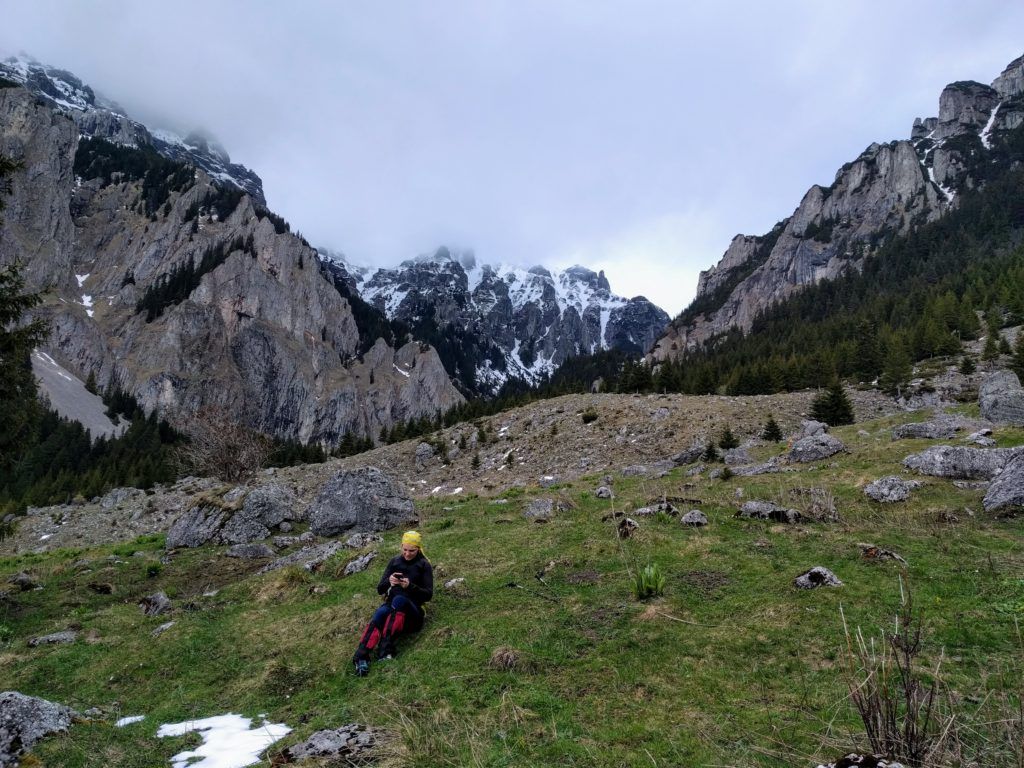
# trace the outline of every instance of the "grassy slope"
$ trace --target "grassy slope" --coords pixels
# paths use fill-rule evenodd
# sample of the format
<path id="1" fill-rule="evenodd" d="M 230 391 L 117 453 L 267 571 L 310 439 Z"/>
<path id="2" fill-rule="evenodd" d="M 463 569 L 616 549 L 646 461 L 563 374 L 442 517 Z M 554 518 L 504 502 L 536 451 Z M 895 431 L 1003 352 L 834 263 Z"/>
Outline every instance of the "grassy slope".
<path id="1" fill-rule="evenodd" d="M 896 566 L 860 560 L 857 542 L 869 541 L 900 552 L 911 564 L 905 576 L 929 622 L 926 661 L 946 650 L 946 680 L 956 691 L 978 697 L 1017 686 L 1022 664 L 1013 620 L 1024 618 L 1024 519 L 996 520 L 981 511 L 981 493 L 928 477 L 909 503 L 881 507 L 866 500 L 858 486 L 899 469 L 898 460 L 932 441 L 890 441 L 891 418 L 835 431 L 852 453 L 795 473 L 723 480 L 685 478 L 682 469 L 661 480 L 617 479 L 615 501 L 594 499 L 595 477 L 552 491 L 531 490 L 500 506 L 480 497 L 420 503 L 427 552 L 440 575 L 427 626 L 394 663 L 375 665 L 367 680 L 350 675 L 349 659 L 359 631 L 377 602 L 374 587 L 383 560 L 356 577 L 339 578 L 344 557 L 313 575 L 290 571 L 255 578 L 255 566 L 224 558 L 215 550 L 184 551 L 153 575 L 162 553 L 159 538 L 97 550 L 28 555 L 0 560 L 0 576 L 26 568 L 43 579 L 46 588 L 0 601 L 0 686 L 85 708 L 106 707 L 109 718 L 77 726 L 37 748 L 36 759 L 50 766 L 159 766 L 193 737 L 155 739 L 156 724 L 229 712 L 265 714 L 296 729 L 289 741 L 354 720 L 384 727 L 394 734 L 383 763 L 409 766 L 648 765 L 812 765 L 811 759 L 840 755 L 860 728 L 845 699 L 840 604 L 850 624 L 874 633 L 893 616 L 899 592 Z M 809 485 L 832 488 L 843 522 L 789 527 L 735 519 L 736 491 L 801 507 L 788 490 Z M 620 544 L 603 515 L 612 508 L 628 511 L 662 493 L 700 498 L 712 524 L 704 530 L 687 530 L 671 519 L 642 519 L 640 534 Z M 631 596 L 629 570 L 652 560 L 669 576 L 664 599 L 638 604 Z M 145 618 L 134 602 L 160 588 L 175 598 L 174 627 L 154 639 L 150 632 L 168 617 Z M 575 505 L 544 526 L 520 516 L 525 499 L 554 493 Z M 847 586 L 804 592 L 790 586 L 795 575 L 819 563 L 834 570 Z M 68 646 L 28 649 L 26 638 L 79 623 L 89 638 Z M 496 670 L 487 663 L 498 646 L 510 646 L 521 655 L 516 670 Z M 147 714 L 145 722 L 120 729 L 110 726 L 117 715 Z M 1024 443 L 1024 430 L 998 431 L 1000 445 Z M 439 584 L 455 576 L 466 577 L 465 590 L 447 593 Z M 113 583 L 112 597 L 88 589 L 90 582 Z M 397 550 L 398 534 L 390 533 L 382 550 Z M 960 516 L 957 524 L 939 520 L 945 510 Z M 782 449 L 765 446 L 760 457 Z"/>

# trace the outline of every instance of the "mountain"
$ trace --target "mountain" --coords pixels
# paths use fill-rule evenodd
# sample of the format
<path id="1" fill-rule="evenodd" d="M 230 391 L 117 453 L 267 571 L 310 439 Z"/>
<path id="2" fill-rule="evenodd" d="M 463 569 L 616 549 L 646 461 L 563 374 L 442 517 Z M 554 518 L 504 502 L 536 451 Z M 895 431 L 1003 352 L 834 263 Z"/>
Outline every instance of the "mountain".
<path id="1" fill-rule="evenodd" d="M 161 129 L 151 130 L 141 123 L 130 118 L 118 104 L 100 95 L 70 72 L 43 64 L 24 54 L 0 61 L 0 78 L 22 85 L 53 108 L 72 118 L 83 136 L 104 139 L 120 146 L 133 147 L 151 147 L 166 158 L 190 164 L 204 171 L 213 179 L 242 189 L 261 205 L 266 205 L 261 179 L 256 173 L 242 165 L 234 163 L 225 149 L 202 131 L 194 131 L 183 138 L 172 131 Z"/>
<path id="2" fill-rule="evenodd" d="M 402 262 L 398 267 L 373 269 L 351 265 L 339 254 L 332 255 L 339 276 L 366 301 L 437 347 L 448 371 L 469 393 L 492 394 L 511 378 L 536 383 L 554 371 L 569 358 L 613 348 L 638 355 L 647 351 L 667 324 L 669 316 L 642 296 L 627 299 L 613 294 L 605 274 L 578 265 L 559 271 L 537 266 L 528 269 L 480 264 L 471 252 L 453 252 L 442 246 L 435 253 Z"/>
<path id="3" fill-rule="evenodd" d="M 965 81 L 949 84 L 940 95 L 938 116 L 914 121 L 910 138 L 870 146 L 858 157 L 840 168 L 830 186 L 812 185 L 792 215 L 761 236 L 737 235 L 718 264 L 701 273 L 694 302 L 670 325 L 651 353 L 652 360 L 674 360 L 733 328 L 749 332 L 759 314 L 810 285 L 835 278 L 851 269 L 861 269 L 867 257 L 895 237 L 906 235 L 956 209 L 963 193 L 983 186 L 1002 158 L 998 139 L 1024 125 L 1024 56 L 1011 62 L 990 85 Z"/>
<path id="4" fill-rule="evenodd" d="M 51 335 L 43 351 L 84 381 L 91 376 L 102 387 L 123 389 L 174 422 L 212 408 L 275 437 L 337 445 L 346 433 L 373 437 L 398 423 L 435 415 L 463 401 L 430 346 L 407 338 L 392 347 L 354 314 L 353 308 L 306 241 L 288 231 L 288 224 L 237 182 L 209 174 L 192 153 L 169 157 L 159 139 L 147 144 L 145 128 L 114 111 L 71 74 L 8 62 L 0 99 L 0 154 L 16 162 L 0 235 L 0 265 L 21 262 L 28 289 L 43 294 L 40 313 L 50 321 Z M 85 123 L 107 126 L 90 134 L 82 130 Z M 227 158 L 208 143 L 203 151 Z"/>

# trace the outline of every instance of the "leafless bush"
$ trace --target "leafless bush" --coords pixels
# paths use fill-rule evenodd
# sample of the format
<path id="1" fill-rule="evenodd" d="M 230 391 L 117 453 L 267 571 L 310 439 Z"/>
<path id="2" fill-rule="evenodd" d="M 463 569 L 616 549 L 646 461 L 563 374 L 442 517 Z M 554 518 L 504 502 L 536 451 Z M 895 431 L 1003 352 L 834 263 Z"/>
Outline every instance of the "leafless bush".
<path id="1" fill-rule="evenodd" d="M 266 464 L 273 447 L 269 438 L 233 420 L 223 410 L 205 407 L 192 416 L 178 420 L 181 428 L 188 438 L 186 443 L 177 449 L 176 458 L 184 473 L 202 476 L 213 476 L 229 482 L 237 481 L 257 471 Z"/>
<path id="2" fill-rule="evenodd" d="M 846 643 L 845 670 L 850 696 L 863 724 L 871 751 L 916 768 L 942 768 L 958 766 L 1003 765 L 1024 768 L 1024 689 L 992 693 L 971 709 L 963 698 L 945 686 L 941 675 L 944 656 L 941 652 L 933 667 L 925 667 L 921 660 L 925 626 L 920 613 L 915 613 L 909 588 L 905 590 L 901 579 L 900 588 L 901 599 L 893 630 L 877 638 L 866 639 L 859 628 L 852 635 L 843 618 Z"/>

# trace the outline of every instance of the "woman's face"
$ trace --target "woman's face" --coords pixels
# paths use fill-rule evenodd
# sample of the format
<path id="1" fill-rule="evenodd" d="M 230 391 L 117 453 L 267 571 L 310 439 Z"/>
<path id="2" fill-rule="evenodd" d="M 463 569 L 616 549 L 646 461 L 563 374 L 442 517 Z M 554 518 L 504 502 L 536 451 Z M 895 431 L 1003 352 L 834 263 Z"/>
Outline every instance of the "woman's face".
<path id="1" fill-rule="evenodd" d="M 419 551 L 417 546 L 406 544 L 402 545 L 401 553 L 404 560 L 409 561 L 414 560 Z"/>

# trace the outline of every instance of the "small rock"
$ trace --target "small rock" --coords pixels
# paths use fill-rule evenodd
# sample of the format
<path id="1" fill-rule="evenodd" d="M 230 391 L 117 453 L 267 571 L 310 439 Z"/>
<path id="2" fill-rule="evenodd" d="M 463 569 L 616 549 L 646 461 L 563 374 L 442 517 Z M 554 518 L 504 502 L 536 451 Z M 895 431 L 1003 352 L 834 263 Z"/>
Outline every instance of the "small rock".
<path id="1" fill-rule="evenodd" d="M 693 477 L 700 474 L 705 471 L 706 467 L 702 463 L 688 469 L 685 473 L 687 477 Z"/>
<path id="2" fill-rule="evenodd" d="M 277 536 L 273 538 L 273 545 L 280 549 L 286 548 L 300 544 L 307 544 L 315 540 L 316 536 L 307 530 L 303 534 L 296 536 Z"/>
<path id="3" fill-rule="evenodd" d="M 802 420 L 800 429 L 792 438 L 794 442 L 804 438 L 820 435 L 827 433 L 829 428 L 826 423 L 813 420 Z"/>
<path id="4" fill-rule="evenodd" d="M 625 517 L 619 521 L 617 528 L 618 535 L 620 539 L 626 539 L 631 537 L 635 532 L 639 530 L 639 524 L 633 518 Z"/>
<path id="5" fill-rule="evenodd" d="M 139 602 L 139 606 L 143 609 L 145 616 L 154 616 L 161 615 L 169 611 L 172 605 L 170 600 L 164 591 L 159 591 L 143 598 Z"/>
<path id="6" fill-rule="evenodd" d="M 151 634 L 154 638 L 162 634 L 172 627 L 176 622 L 172 620 L 160 625 L 153 630 Z"/>
<path id="7" fill-rule="evenodd" d="M 545 475 L 540 478 L 538 482 L 540 487 L 545 488 L 549 488 L 559 482 L 558 477 L 554 475 Z"/>
<path id="8" fill-rule="evenodd" d="M 382 542 L 383 538 L 378 534 L 366 532 L 361 532 L 353 534 L 346 539 L 345 546 L 354 549 L 360 549 L 370 544 Z"/>
<path id="9" fill-rule="evenodd" d="M 825 764 L 820 764 L 815 768 L 904 768 L 903 764 L 886 758 L 882 756 L 870 754 L 850 753 L 833 763 Z"/>
<path id="10" fill-rule="evenodd" d="M 24 695 L 14 691 L 0 692 L 0 766 L 17 766 L 19 757 L 34 746 L 38 741 L 49 734 L 67 731 L 76 713 L 68 707 L 38 698 Z"/>
<path id="11" fill-rule="evenodd" d="M 465 583 L 466 579 L 462 577 L 458 577 L 447 581 L 443 584 L 445 589 L 450 590 L 458 588 Z"/>
<path id="12" fill-rule="evenodd" d="M 42 585 L 34 578 L 27 573 L 23 571 L 12 576 L 8 579 L 8 583 L 18 587 L 20 591 L 26 591 L 42 589 Z"/>
<path id="13" fill-rule="evenodd" d="M 688 448 L 678 453 L 671 457 L 671 461 L 677 466 L 681 466 L 687 464 L 691 464 L 699 460 L 704 454 L 707 448 L 707 442 L 696 442 Z"/>
<path id="14" fill-rule="evenodd" d="M 859 435 L 858 436 L 866 438 L 866 437 L 870 437 L 870 433 L 867 431 L 863 429 L 859 429 L 857 433 Z"/>
<path id="15" fill-rule="evenodd" d="M 602 485 L 597 488 L 595 492 L 595 497 L 602 499 L 609 499 L 613 498 L 613 493 L 610 487 L 606 485 Z"/>
<path id="16" fill-rule="evenodd" d="M 756 500 L 751 500 L 744 503 L 741 508 L 736 514 L 737 517 L 753 519 L 768 520 L 789 524 L 794 524 L 800 521 L 801 515 L 797 510 L 784 508 L 771 502 Z"/>
<path id="17" fill-rule="evenodd" d="M 344 575 L 347 576 L 366 570 L 370 564 L 378 555 L 377 551 L 373 550 L 347 563 L 344 570 Z"/>
<path id="18" fill-rule="evenodd" d="M 620 470 L 621 475 L 625 477 L 641 477 L 646 476 L 649 472 L 648 467 L 644 465 L 633 465 L 625 467 Z"/>
<path id="19" fill-rule="evenodd" d="M 812 589 L 823 586 L 834 587 L 842 586 L 843 584 L 831 571 L 826 568 L 819 566 L 815 566 L 797 577 L 794 581 L 794 586 L 803 589 Z"/>
<path id="20" fill-rule="evenodd" d="M 244 543 L 234 545 L 227 549 L 225 553 L 227 557 L 242 559 L 256 559 L 273 557 L 277 554 L 274 549 L 267 545 L 262 543 Z"/>
<path id="21" fill-rule="evenodd" d="M 293 526 L 290 522 L 286 521 L 282 521 L 277 528 L 283 533 L 288 533 L 293 530 Z"/>
<path id="22" fill-rule="evenodd" d="M 885 503 L 891 503 L 903 501 L 909 498 L 911 490 L 918 488 L 922 485 L 919 481 L 906 480 L 898 476 L 886 476 L 867 485 L 864 489 L 864 494 L 876 502 Z"/>
<path id="23" fill-rule="evenodd" d="M 369 757 L 377 742 L 377 733 L 367 726 L 355 723 L 350 723 L 337 729 L 317 731 L 304 741 L 286 748 L 282 754 L 283 761 L 287 763 L 310 759 L 323 759 L 348 765 L 363 764 Z"/>
<path id="24" fill-rule="evenodd" d="M 680 518 L 680 523 L 687 526 L 700 527 L 708 525 L 708 519 L 702 511 L 698 510 L 691 510 Z"/>
<path id="25" fill-rule="evenodd" d="M 344 545 L 337 541 L 307 546 L 298 551 L 280 558 L 258 570 L 258 574 L 263 574 L 289 566 L 299 566 L 310 572 L 316 571 L 324 562 L 342 549 Z"/>
<path id="26" fill-rule="evenodd" d="M 666 501 L 662 501 L 655 504 L 639 508 L 632 513 L 637 516 L 648 516 L 655 515 L 659 513 L 663 513 L 674 517 L 679 515 L 678 509 L 672 504 Z"/>
<path id="27" fill-rule="evenodd" d="M 47 645 L 66 644 L 73 643 L 78 639 L 79 633 L 74 630 L 65 630 L 58 632 L 32 638 L 27 642 L 30 647 L 37 647 Z"/>

